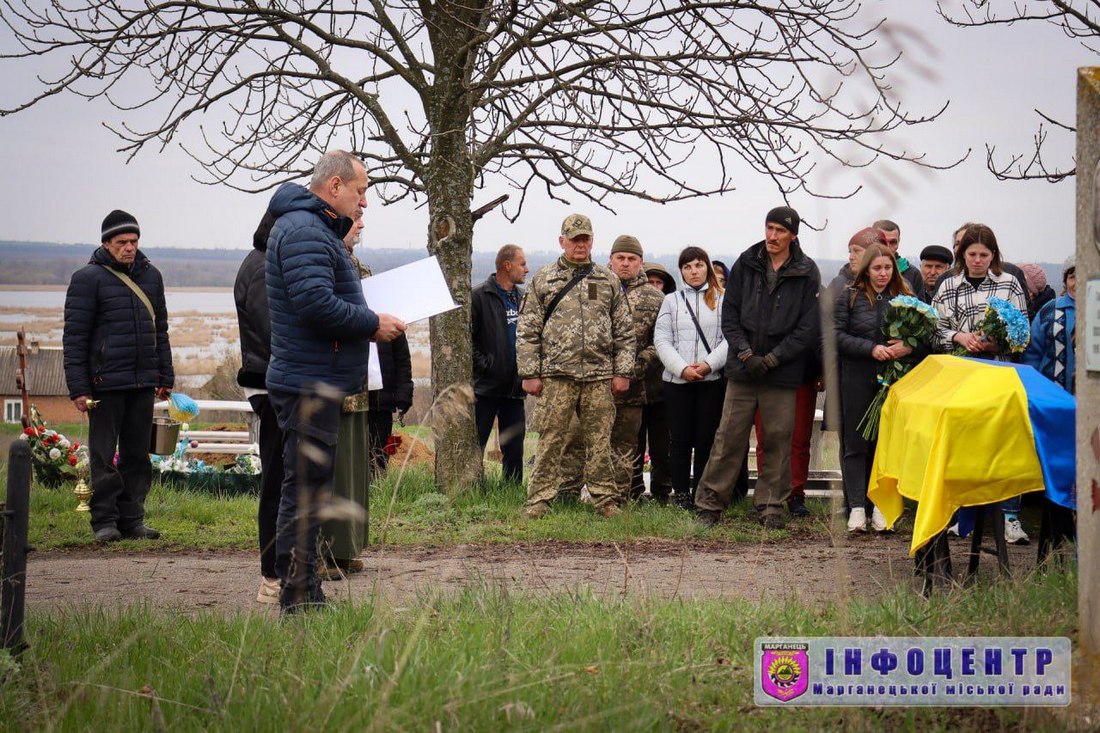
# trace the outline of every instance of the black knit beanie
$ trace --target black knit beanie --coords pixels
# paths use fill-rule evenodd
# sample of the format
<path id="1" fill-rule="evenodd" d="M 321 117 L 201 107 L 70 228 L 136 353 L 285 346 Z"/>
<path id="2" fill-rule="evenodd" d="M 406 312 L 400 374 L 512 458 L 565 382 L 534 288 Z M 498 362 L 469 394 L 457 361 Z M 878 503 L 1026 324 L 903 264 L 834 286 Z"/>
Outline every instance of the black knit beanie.
<path id="1" fill-rule="evenodd" d="M 793 234 L 797 236 L 799 231 L 800 218 L 797 212 L 793 208 L 785 206 L 780 206 L 769 211 L 766 217 L 766 223 L 774 223 L 785 228 Z"/>
<path id="2" fill-rule="evenodd" d="M 114 210 L 104 219 L 102 225 L 101 242 L 106 242 L 113 237 L 121 234 L 130 233 L 140 235 L 140 230 L 137 220 L 130 214 L 121 210 Z"/>

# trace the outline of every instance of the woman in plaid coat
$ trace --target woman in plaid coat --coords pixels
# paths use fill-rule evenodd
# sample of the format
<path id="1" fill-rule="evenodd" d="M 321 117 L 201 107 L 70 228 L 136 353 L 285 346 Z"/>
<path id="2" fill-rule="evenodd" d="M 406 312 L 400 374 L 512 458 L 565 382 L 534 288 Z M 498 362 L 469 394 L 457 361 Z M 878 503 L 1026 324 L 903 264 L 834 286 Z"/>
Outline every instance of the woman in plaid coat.
<path id="1" fill-rule="evenodd" d="M 1015 277 L 1003 271 L 1001 254 L 993 231 L 987 225 L 971 224 L 964 230 L 956 251 L 954 271 L 939 287 L 931 303 L 940 314 L 934 345 L 941 351 L 951 353 L 961 346 L 970 356 L 1005 361 L 1012 359 L 1005 346 L 992 339 L 986 340 L 977 330 L 984 316 L 986 305 L 991 298 L 1000 298 L 1011 303 L 1023 313 L 1027 314 L 1027 303 L 1024 289 Z M 1001 503 L 1005 521 L 1005 538 L 1011 544 L 1027 544 L 1029 540 L 1018 519 L 1021 500 L 1017 497 Z"/>

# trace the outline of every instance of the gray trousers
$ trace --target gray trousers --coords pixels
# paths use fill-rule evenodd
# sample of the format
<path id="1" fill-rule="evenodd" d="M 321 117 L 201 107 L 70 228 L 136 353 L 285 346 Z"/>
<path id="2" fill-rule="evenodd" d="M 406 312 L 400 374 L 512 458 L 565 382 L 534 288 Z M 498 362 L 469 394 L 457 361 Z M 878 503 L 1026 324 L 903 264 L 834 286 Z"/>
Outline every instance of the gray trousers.
<path id="1" fill-rule="evenodd" d="M 764 455 L 764 465 L 759 467 L 753 501 L 761 517 L 782 515 L 784 504 L 791 491 L 790 457 L 797 389 L 764 384 L 729 381 L 725 395 L 721 420 L 706 467 L 696 489 L 695 503 L 699 511 L 723 512 L 731 503 L 735 484 L 745 458 L 750 432 L 753 428 L 756 411 L 760 410 L 763 442 L 768 448 Z"/>

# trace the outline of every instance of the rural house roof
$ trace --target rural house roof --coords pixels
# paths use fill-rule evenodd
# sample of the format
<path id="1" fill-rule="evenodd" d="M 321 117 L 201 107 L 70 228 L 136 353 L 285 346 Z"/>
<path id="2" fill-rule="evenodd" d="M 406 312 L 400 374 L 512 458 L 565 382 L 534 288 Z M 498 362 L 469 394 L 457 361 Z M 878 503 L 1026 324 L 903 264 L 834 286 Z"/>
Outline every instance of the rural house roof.
<path id="1" fill-rule="evenodd" d="M 26 382 L 29 396 L 69 396 L 64 373 L 63 352 L 60 347 L 40 347 L 34 350 L 28 346 L 26 358 L 27 367 Z M 19 394 L 16 379 L 18 372 L 18 355 L 15 347 L 0 347 L 0 394 L 7 396 Z"/>

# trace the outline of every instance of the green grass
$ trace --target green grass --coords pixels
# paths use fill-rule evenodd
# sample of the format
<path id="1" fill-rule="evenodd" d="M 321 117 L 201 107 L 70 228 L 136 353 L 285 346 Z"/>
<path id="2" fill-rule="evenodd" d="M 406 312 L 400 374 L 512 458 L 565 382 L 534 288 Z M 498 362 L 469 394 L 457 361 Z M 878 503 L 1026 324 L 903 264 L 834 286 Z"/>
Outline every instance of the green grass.
<path id="1" fill-rule="evenodd" d="M 767 635 L 1076 635 L 1076 574 L 1070 569 L 938 595 L 929 601 L 899 590 L 872 601 L 829 602 L 812 606 L 706 600 L 606 600 L 582 592 L 535 597 L 479 586 L 454 595 L 424 597 L 405 607 L 338 604 L 323 612 L 280 622 L 267 615 L 205 613 L 189 616 L 144 608 L 34 613 L 28 618 L 28 648 L 16 670 L 0 678 L 0 719 L 7 730 L 229 730 L 268 731 L 339 730 L 761 730 L 1065 730 L 1071 727 L 1061 710 L 983 709 L 757 708 L 752 704 L 752 639 Z"/>
<path id="2" fill-rule="evenodd" d="M 370 540 L 372 544 L 410 545 L 444 545 L 466 543 L 502 543 L 550 540 L 585 542 L 619 542 L 652 539 L 676 540 L 700 536 L 723 541 L 757 541 L 766 535 L 756 522 L 744 517 L 745 504 L 735 506 L 728 514 L 726 523 L 701 535 L 691 516 L 680 509 L 649 504 L 629 506 L 621 516 L 611 519 L 598 518 L 591 506 L 583 504 L 560 505 L 547 517 L 533 522 L 519 517 L 525 490 L 491 476 L 480 486 L 449 496 L 435 491 L 429 467 L 420 465 L 402 472 L 396 466 L 372 491 L 370 503 Z M 252 550 L 255 546 L 257 500 L 253 497 L 218 498 L 210 494 L 166 486 L 155 482 L 146 502 L 146 521 L 163 533 L 155 547 L 166 551 L 220 549 Z M 74 512 L 76 504 L 70 485 L 54 491 L 35 485 L 32 492 L 29 541 L 41 551 L 93 545 L 87 514 Z M 825 502 L 810 502 L 818 515 L 797 524 L 797 532 L 827 535 Z M 127 541 L 110 545 L 111 552 L 150 548 L 147 542 Z M 789 536 L 790 530 L 768 531 L 766 536 L 777 539 Z"/>

